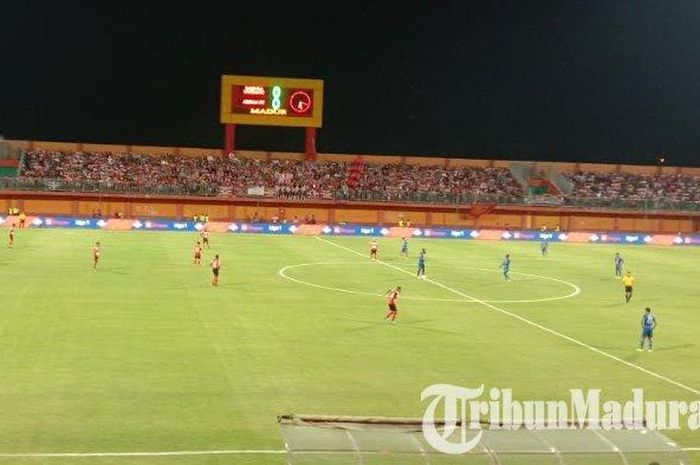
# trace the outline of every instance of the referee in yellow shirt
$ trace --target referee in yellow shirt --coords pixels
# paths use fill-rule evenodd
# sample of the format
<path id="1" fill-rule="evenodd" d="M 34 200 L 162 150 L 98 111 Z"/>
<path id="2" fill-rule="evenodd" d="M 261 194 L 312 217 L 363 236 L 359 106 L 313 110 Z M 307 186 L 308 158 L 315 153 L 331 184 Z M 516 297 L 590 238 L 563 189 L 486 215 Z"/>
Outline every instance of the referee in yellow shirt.
<path id="1" fill-rule="evenodd" d="M 626 302 L 629 302 L 632 296 L 633 290 L 635 283 L 635 278 L 632 276 L 631 271 L 628 271 L 626 275 L 622 278 L 622 282 L 624 287 L 625 295 Z"/>

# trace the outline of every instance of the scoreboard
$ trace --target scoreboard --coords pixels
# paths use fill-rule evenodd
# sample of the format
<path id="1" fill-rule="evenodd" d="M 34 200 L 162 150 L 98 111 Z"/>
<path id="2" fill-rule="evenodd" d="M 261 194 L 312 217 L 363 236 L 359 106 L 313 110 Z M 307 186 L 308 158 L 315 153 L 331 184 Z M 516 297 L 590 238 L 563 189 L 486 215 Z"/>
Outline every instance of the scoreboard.
<path id="1" fill-rule="evenodd" d="M 323 80 L 266 77 L 223 75 L 221 83 L 221 106 L 220 121 L 224 124 L 241 124 L 279 126 L 312 127 L 322 127 L 323 93 Z"/>

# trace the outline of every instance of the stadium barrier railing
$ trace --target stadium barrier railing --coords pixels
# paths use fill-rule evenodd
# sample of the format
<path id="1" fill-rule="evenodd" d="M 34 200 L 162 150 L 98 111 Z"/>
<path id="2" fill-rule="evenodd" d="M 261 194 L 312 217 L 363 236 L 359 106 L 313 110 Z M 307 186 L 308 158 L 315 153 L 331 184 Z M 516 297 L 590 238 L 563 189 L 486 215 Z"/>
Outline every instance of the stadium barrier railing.
<path id="1" fill-rule="evenodd" d="M 267 194 L 261 198 L 286 200 L 331 200 L 349 202 L 385 202 L 415 204 L 469 205 L 477 203 L 493 203 L 506 206 L 518 206 L 523 205 L 540 206 L 579 207 L 646 212 L 665 212 L 669 211 L 688 212 L 700 212 L 700 202 L 680 201 L 662 198 L 633 200 L 629 199 L 556 197 L 548 196 L 533 196 L 521 197 L 510 195 L 466 194 L 453 194 L 441 192 L 388 192 L 384 191 L 339 189 L 329 197 L 316 198 L 305 195 L 294 196 L 276 195 L 274 190 L 266 190 Z M 80 193 L 179 196 L 227 197 L 218 186 L 196 184 L 188 185 L 153 186 L 113 182 L 91 181 L 69 181 L 58 179 L 41 179 L 13 177 L 0 179 L 0 190 L 48 192 L 73 192 Z M 245 195 L 245 197 L 254 199 L 262 196 Z"/>
<path id="2" fill-rule="evenodd" d="M 218 187 L 203 185 L 148 186 L 126 183 L 83 180 L 84 181 L 69 181 L 58 179 L 18 178 L 0 178 L 0 189 L 23 191 L 54 192 L 96 193 L 109 194 L 134 194 L 176 196 L 190 195 L 205 196 L 215 196 L 219 195 Z"/>

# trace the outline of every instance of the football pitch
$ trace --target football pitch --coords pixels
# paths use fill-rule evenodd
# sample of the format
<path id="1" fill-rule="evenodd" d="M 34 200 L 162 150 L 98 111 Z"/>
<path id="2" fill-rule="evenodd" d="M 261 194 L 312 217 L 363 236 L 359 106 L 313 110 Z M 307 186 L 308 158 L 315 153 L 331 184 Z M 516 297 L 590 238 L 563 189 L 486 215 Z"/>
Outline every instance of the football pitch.
<path id="1" fill-rule="evenodd" d="M 569 389 L 602 389 L 604 398 L 628 400 L 633 388 L 644 388 L 646 399 L 697 401 L 700 389 L 700 248 L 553 244 L 547 257 L 542 257 L 537 243 L 411 239 L 408 259 L 399 258 L 400 239 L 380 238 L 379 263 L 366 259 L 369 238 L 357 238 L 213 234 L 201 267 L 191 264 L 195 235 L 182 233 L 83 231 L 31 229 L 19 232 L 15 247 L 0 249 L 0 464 L 285 464 L 276 416 L 288 413 L 421 417 L 426 406 L 420 402 L 421 390 L 434 383 L 511 388 L 518 399 L 569 400 Z M 619 250 L 638 281 L 632 301 L 625 304 L 621 284 L 613 275 L 613 254 Z M 643 307 L 651 306 L 659 321 L 653 352 L 637 352 Z M 403 288 L 396 325 L 385 323 L 385 292 L 398 285 Z M 685 429 L 665 433 L 683 447 L 700 451 L 700 431 Z M 215 252 L 222 256 L 221 287 L 213 288 L 208 263 Z M 416 257 L 420 248 L 427 248 L 427 280 L 415 279 Z M 512 282 L 505 283 L 498 268 L 505 253 L 513 255 Z M 96 239 L 102 241 L 102 259 L 97 273 L 91 270 L 91 247 Z M 700 452 L 688 451 L 693 460 L 700 464 Z"/>

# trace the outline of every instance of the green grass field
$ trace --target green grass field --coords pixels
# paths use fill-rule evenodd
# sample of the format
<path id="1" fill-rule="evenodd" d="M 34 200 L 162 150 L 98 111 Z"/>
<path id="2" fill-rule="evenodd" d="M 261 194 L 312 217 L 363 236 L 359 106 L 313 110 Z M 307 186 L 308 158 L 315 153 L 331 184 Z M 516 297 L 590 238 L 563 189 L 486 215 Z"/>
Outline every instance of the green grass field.
<path id="1" fill-rule="evenodd" d="M 278 450 L 283 447 L 275 417 L 283 412 L 420 417 L 424 410 L 419 393 L 431 383 L 450 383 L 470 387 L 512 387 L 518 399 L 569 399 L 569 388 L 602 388 L 607 398 L 627 400 L 633 387 L 645 388 L 647 399 L 692 400 L 698 397 L 670 381 L 700 390 L 700 271 L 700 249 L 690 248 L 553 244 L 548 258 L 541 258 L 537 243 L 436 240 L 412 240 L 409 260 L 399 259 L 399 240 L 380 238 L 380 263 L 365 260 L 368 238 L 332 238 L 329 242 L 310 237 L 214 234 L 201 268 L 191 264 L 192 233 L 29 230 L 19 232 L 15 249 L 0 249 L 0 464 L 266 464 L 284 464 L 284 455 L 272 454 L 130 457 L 21 457 L 8 454 L 218 450 Z M 620 282 L 613 277 L 612 258 L 619 249 L 639 281 L 633 301 L 625 305 Z M 640 317 L 648 304 L 660 318 L 654 353 L 637 352 Z M 385 324 L 383 292 L 398 284 L 404 288 L 397 325 Z M 668 379 L 660 379 L 505 314 L 505 310 Z M 420 247 L 428 248 L 428 277 L 438 283 L 414 279 L 415 256 Z M 223 257 L 222 286 L 213 289 L 207 264 L 214 251 Z M 700 431 L 683 430 L 667 433 L 685 447 L 700 447 Z M 505 284 L 497 268 L 506 251 L 514 255 L 513 281 Z M 103 257 L 98 273 L 91 272 L 90 249 L 96 238 L 103 242 Z M 492 304 L 469 301 L 467 295 Z"/>

